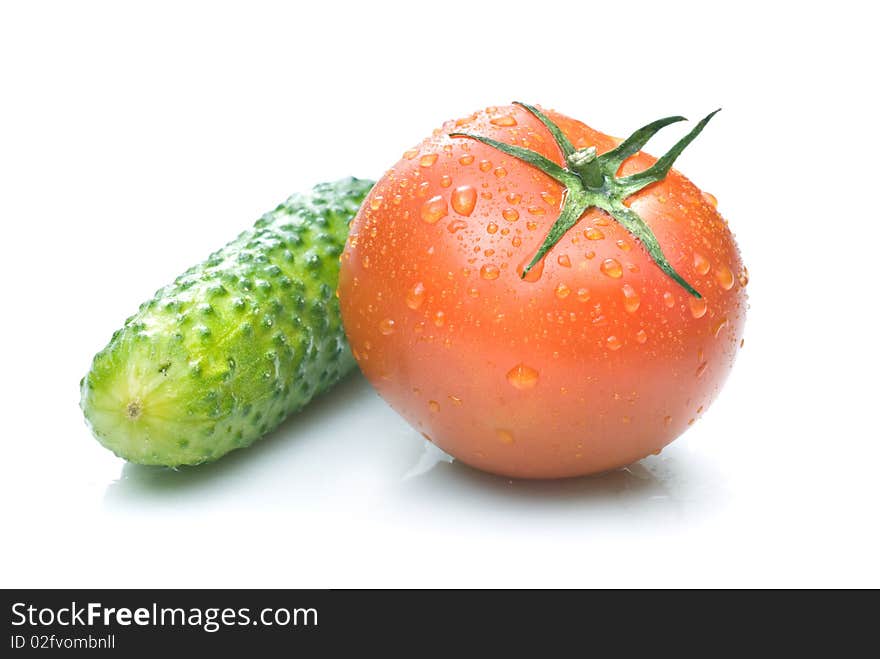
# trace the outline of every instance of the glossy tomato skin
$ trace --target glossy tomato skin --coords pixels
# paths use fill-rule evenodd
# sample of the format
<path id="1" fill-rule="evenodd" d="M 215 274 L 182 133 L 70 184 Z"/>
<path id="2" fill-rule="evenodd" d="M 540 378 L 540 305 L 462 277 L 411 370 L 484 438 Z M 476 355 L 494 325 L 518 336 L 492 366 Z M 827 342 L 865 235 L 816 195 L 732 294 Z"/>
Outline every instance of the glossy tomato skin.
<path id="1" fill-rule="evenodd" d="M 359 367 L 384 399 L 425 436 L 454 457 L 481 470 L 512 477 L 559 478 L 600 472 L 623 466 L 659 450 L 686 430 L 711 404 L 729 373 L 741 343 L 745 316 L 747 275 L 731 232 L 708 196 L 677 172 L 634 195 L 628 201 L 653 230 L 673 266 L 704 296 L 698 301 L 660 271 L 633 237 L 605 213 L 591 208 L 525 280 L 519 276 L 559 214 L 563 190 L 558 183 L 528 165 L 474 140 L 447 137 L 448 132 L 464 131 L 531 148 L 560 163 L 562 158 L 548 131 L 519 105 L 486 109 L 464 119 L 448 122 L 394 165 L 375 186 L 354 221 L 342 261 L 339 290 L 344 326 Z M 548 112 L 578 148 L 595 145 L 601 154 L 618 142 L 558 113 Z M 641 171 L 655 161 L 641 152 L 624 163 L 620 175 Z"/>

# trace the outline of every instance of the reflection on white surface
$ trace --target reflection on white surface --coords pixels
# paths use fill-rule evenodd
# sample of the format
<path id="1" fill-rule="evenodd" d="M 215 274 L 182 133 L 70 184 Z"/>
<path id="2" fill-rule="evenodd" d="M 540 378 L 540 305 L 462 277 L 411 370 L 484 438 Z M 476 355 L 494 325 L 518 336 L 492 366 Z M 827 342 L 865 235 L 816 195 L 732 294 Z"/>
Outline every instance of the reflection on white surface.
<path id="1" fill-rule="evenodd" d="M 423 476 L 442 463 L 450 464 L 454 462 L 454 458 L 432 443 L 424 440 L 423 440 L 423 450 L 418 460 L 403 476 L 403 481 L 418 477 Z"/>
<path id="2" fill-rule="evenodd" d="M 106 487 L 105 504 L 112 512 L 181 513 L 188 510 L 284 510 L 286 515 L 313 514 L 316 510 L 355 512 L 362 518 L 421 526 L 427 512 L 432 524 L 479 525 L 486 521 L 546 524 L 619 515 L 645 517 L 645 521 L 670 519 L 698 515 L 721 498 L 720 487 L 708 468 L 687 452 L 676 447 L 623 469 L 597 476 L 553 481 L 518 481 L 483 473 L 455 461 L 413 430 L 380 400 L 360 375 L 355 375 L 281 426 L 278 430 L 246 450 L 238 451 L 212 464 L 176 470 L 124 464 L 119 478 Z"/>
<path id="3" fill-rule="evenodd" d="M 717 502 L 722 493 L 707 480 L 708 476 L 682 454 L 674 457 L 652 457 L 623 469 L 595 476 L 560 480 L 513 480 L 484 473 L 457 462 L 437 461 L 432 468 L 402 483 L 395 491 L 395 503 L 406 510 L 429 509 L 433 516 L 449 513 L 460 522 L 465 518 L 480 524 L 484 518 L 497 522 L 502 519 L 519 526 L 534 524 L 542 527 L 558 524 L 565 528 L 567 523 L 619 516 L 631 525 L 634 514 L 645 523 L 695 518 Z"/>

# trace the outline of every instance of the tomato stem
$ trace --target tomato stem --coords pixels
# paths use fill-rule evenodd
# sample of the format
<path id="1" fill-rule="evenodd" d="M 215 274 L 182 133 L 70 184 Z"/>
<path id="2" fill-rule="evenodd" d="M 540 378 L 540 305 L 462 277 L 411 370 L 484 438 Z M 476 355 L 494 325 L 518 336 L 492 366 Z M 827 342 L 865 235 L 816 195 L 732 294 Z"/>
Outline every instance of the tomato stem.
<path id="1" fill-rule="evenodd" d="M 569 155 L 566 159 L 570 169 L 580 177 L 585 186 L 591 189 L 597 189 L 601 188 L 604 182 L 604 176 L 601 168 L 601 164 L 597 158 L 597 152 L 596 147 L 592 146 L 585 149 L 579 150 Z"/>
<path id="2" fill-rule="evenodd" d="M 576 149 L 561 129 L 537 107 L 514 101 L 535 116 L 550 132 L 563 155 L 564 165 L 559 164 L 530 149 L 508 144 L 482 136 L 468 133 L 450 133 L 450 137 L 462 137 L 479 141 L 535 167 L 566 187 L 567 193 L 563 208 L 531 261 L 523 270 L 523 278 L 578 221 L 589 208 L 596 207 L 604 211 L 619 223 L 639 241 L 659 268 L 695 298 L 701 298 L 701 294 L 675 270 L 664 254 L 653 232 L 640 216 L 624 203 L 628 197 L 651 184 L 664 179 L 678 157 L 719 110 L 710 113 L 649 168 L 634 175 L 618 178 L 616 174 L 622 163 L 637 152 L 661 129 L 669 124 L 686 120 L 680 116 L 667 117 L 641 127 L 614 149 L 598 156 L 596 146 Z"/>

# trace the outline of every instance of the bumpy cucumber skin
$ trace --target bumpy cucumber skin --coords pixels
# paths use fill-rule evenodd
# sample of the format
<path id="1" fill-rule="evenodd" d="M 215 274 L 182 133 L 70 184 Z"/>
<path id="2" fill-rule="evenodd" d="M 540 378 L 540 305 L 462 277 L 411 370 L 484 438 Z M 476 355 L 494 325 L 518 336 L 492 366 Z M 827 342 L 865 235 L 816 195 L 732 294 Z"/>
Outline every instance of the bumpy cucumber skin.
<path id="1" fill-rule="evenodd" d="M 193 465 L 215 460 L 232 450 L 248 446 L 346 375 L 354 366 L 342 326 L 336 295 L 339 261 L 351 221 L 373 182 L 351 178 L 316 186 L 309 194 L 295 195 L 256 222 L 255 226 L 159 291 L 130 318 L 96 357 L 81 384 L 81 408 L 96 439 L 118 456 L 135 463 L 166 466 Z"/>

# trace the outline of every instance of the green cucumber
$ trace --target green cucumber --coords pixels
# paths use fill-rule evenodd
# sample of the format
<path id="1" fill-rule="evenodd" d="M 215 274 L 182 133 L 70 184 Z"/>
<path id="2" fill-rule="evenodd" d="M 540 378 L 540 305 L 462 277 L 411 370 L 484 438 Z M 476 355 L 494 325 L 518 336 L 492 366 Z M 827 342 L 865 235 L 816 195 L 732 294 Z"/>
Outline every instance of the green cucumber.
<path id="1" fill-rule="evenodd" d="M 113 335 L 108 345 L 94 357 L 90 370 L 81 383 L 81 406 L 88 424 L 99 442 L 122 458 L 139 464 L 174 466 L 199 464 L 217 459 L 232 450 L 250 445 L 352 370 L 355 363 L 347 345 L 335 293 L 341 255 L 351 221 L 373 182 L 351 178 L 316 186 L 309 194 L 295 195 L 256 222 L 255 226 L 160 290 Z"/>

